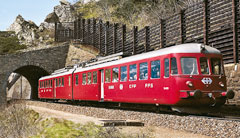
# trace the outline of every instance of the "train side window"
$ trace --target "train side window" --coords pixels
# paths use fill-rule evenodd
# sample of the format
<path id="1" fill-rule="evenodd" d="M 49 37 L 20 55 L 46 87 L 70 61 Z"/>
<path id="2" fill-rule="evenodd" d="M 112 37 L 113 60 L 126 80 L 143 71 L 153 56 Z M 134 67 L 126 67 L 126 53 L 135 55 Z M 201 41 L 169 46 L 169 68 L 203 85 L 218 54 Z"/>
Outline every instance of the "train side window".
<path id="1" fill-rule="evenodd" d="M 69 86 L 71 86 L 71 76 L 69 76 Z"/>
<path id="2" fill-rule="evenodd" d="M 127 66 L 122 66 L 120 69 L 120 76 L 121 74 L 120 79 L 121 77 L 120 81 L 122 82 L 127 81 Z"/>
<path id="3" fill-rule="evenodd" d="M 181 63 L 182 73 L 186 75 L 197 75 L 198 73 L 197 63 L 197 59 L 195 58 L 187 57 L 183 57 L 185 58 L 181 58 Z"/>
<path id="4" fill-rule="evenodd" d="M 201 57 L 200 59 L 200 63 L 201 73 L 204 74 L 209 74 L 209 72 L 208 61 L 206 57 Z"/>
<path id="5" fill-rule="evenodd" d="M 79 81 L 78 75 L 76 75 L 75 78 L 75 85 L 78 85 L 79 84 L 78 79 Z"/>
<path id="6" fill-rule="evenodd" d="M 62 77 L 62 86 L 64 86 L 64 77 Z"/>
<path id="7" fill-rule="evenodd" d="M 148 78 L 148 63 L 146 62 L 142 63 L 140 63 L 140 73 L 139 75 L 140 77 L 139 76 L 140 80 L 147 80 Z"/>
<path id="8" fill-rule="evenodd" d="M 61 78 L 58 78 L 59 83 L 58 86 L 61 87 Z"/>
<path id="9" fill-rule="evenodd" d="M 118 82 L 119 76 L 119 68 L 113 68 L 112 70 L 112 74 L 113 78 L 112 82 Z"/>
<path id="10" fill-rule="evenodd" d="M 51 89 L 53 85 L 53 80 L 51 78 L 50 84 L 51 82 Z"/>
<path id="11" fill-rule="evenodd" d="M 47 88 L 51 87 L 50 86 L 50 80 L 47 80 Z"/>
<path id="12" fill-rule="evenodd" d="M 171 60 L 171 74 L 173 75 L 178 74 L 177 61 L 175 57 L 172 57 Z"/>
<path id="13" fill-rule="evenodd" d="M 93 84 L 96 84 L 97 82 L 97 71 L 93 72 Z"/>
<path id="14" fill-rule="evenodd" d="M 91 72 L 89 72 L 87 73 L 88 79 L 87 84 L 91 84 L 91 79 L 92 78 L 91 74 L 92 76 Z"/>
<path id="15" fill-rule="evenodd" d="M 85 85 L 86 83 L 86 73 L 83 73 L 82 76 L 82 84 Z"/>
<path id="16" fill-rule="evenodd" d="M 137 66 L 138 65 L 134 64 L 129 66 L 129 70 L 130 74 L 129 73 L 130 76 L 129 80 L 132 81 L 137 80 Z"/>
<path id="17" fill-rule="evenodd" d="M 55 77 L 55 87 L 58 87 L 58 81 Z"/>
<path id="18" fill-rule="evenodd" d="M 110 69 L 106 69 L 105 72 L 105 82 L 110 82 L 111 78 L 111 70 Z"/>
<path id="19" fill-rule="evenodd" d="M 46 79 L 44 82 L 44 88 L 46 88 Z"/>
<path id="20" fill-rule="evenodd" d="M 169 59 L 167 58 L 165 59 L 164 60 L 164 77 L 169 77 Z"/>
<path id="21" fill-rule="evenodd" d="M 160 60 L 154 60 L 156 61 L 151 61 L 151 77 L 152 79 L 159 78 L 160 78 Z"/>

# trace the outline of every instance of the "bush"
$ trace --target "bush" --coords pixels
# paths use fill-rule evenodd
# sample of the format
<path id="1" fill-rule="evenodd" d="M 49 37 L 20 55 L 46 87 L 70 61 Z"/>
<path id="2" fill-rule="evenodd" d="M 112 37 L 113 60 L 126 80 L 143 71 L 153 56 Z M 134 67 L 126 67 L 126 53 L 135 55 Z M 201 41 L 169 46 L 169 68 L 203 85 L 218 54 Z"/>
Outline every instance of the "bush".
<path id="1" fill-rule="evenodd" d="M 5 108 L 2 108 L 2 112 L 0 112 L 0 123 L 1 121 L 0 128 L 0 138 L 12 137 L 17 138 L 27 137 L 31 135 L 34 135 L 37 129 L 36 128 L 39 121 L 39 114 L 29 109 L 23 104 L 12 104 Z"/>
<path id="2" fill-rule="evenodd" d="M 18 39 L 17 36 L 16 36 L 10 32 L 0 32 L 0 54 L 14 53 L 15 52 L 18 50 L 24 49 L 28 47 L 25 45 L 20 44 Z"/>

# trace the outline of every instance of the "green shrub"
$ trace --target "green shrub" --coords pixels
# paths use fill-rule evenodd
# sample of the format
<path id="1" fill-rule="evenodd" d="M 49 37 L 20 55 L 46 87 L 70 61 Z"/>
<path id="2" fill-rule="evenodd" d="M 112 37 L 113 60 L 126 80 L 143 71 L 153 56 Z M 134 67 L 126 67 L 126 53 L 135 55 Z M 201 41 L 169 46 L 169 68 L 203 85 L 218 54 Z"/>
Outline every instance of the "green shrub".
<path id="1" fill-rule="evenodd" d="M 18 38 L 16 36 L 9 32 L 0 32 L 0 54 L 14 53 L 15 52 L 18 50 L 19 50 L 27 48 L 27 46 L 25 45 L 20 44 Z"/>

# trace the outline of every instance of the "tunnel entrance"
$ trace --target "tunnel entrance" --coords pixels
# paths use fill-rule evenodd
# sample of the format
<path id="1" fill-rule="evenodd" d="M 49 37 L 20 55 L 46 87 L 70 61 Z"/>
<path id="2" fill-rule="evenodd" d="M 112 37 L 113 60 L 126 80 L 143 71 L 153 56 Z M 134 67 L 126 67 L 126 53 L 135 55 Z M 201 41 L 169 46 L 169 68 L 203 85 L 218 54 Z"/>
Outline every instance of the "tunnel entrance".
<path id="1" fill-rule="evenodd" d="M 32 99 L 38 99 L 38 81 L 40 77 L 45 76 L 50 74 L 47 71 L 40 67 L 31 65 L 27 65 L 29 66 L 24 66 L 19 68 L 12 72 L 12 74 L 10 75 L 8 80 L 13 80 L 13 78 L 11 78 L 13 74 L 19 74 L 20 77 L 19 77 L 17 81 L 23 83 L 22 81 L 25 79 L 28 81 L 24 81 L 24 83 L 30 83 L 28 84 L 24 84 L 24 85 L 25 86 L 29 85 L 30 87 L 30 91 L 29 98 Z M 25 88 L 19 88 L 22 89 L 22 93 L 18 93 L 20 94 L 17 99 L 21 98 L 19 97 L 23 98 L 23 94 L 27 94 L 29 89 Z M 8 92 L 9 87 L 10 85 L 11 87 L 11 81 L 9 81 L 7 90 Z M 22 85 L 23 86 L 18 86 L 20 87 L 24 86 Z M 15 78 L 17 79 L 16 76 Z M 21 79 L 23 80 L 18 80 Z M 22 79 L 21 77 L 22 75 Z M 6 93 L 8 94 L 10 93 Z"/>

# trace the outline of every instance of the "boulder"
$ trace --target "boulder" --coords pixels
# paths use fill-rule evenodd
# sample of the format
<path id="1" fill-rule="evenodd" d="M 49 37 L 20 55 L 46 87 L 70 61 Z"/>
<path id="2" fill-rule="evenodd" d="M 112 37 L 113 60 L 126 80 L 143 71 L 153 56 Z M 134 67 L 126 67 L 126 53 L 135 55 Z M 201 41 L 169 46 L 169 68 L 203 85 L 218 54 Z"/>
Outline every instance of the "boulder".
<path id="1" fill-rule="evenodd" d="M 8 27 L 7 31 L 14 31 L 18 38 L 19 38 L 21 44 L 22 43 L 27 45 L 31 45 L 38 37 L 37 30 L 38 30 L 38 26 L 32 21 L 27 21 L 20 15 L 19 14 L 16 18 L 16 19 L 13 24 L 11 24 L 9 28 Z"/>

